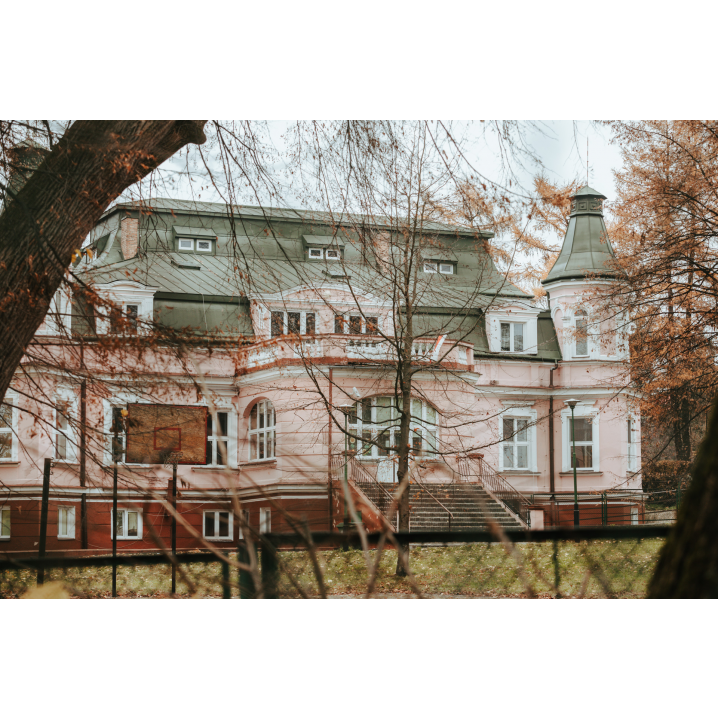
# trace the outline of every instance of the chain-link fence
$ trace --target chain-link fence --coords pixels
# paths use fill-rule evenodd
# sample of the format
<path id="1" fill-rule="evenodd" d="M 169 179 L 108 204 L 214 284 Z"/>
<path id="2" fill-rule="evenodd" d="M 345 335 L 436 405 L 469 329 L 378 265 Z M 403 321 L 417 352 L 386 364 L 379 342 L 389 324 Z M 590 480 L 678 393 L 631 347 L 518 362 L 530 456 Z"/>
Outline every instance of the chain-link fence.
<path id="1" fill-rule="evenodd" d="M 170 554 L 123 555 L 116 558 L 116 581 L 118 597 L 169 597 L 172 561 L 176 560 L 177 597 L 222 598 L 424 597 L 631 598 L 643 597 L 668 530 L 666 526 L 646 527 L 614 527 L 511 532 L 463 532 L 363 533 L 267 534 L 257 537 L 257 544 L 243 542 L 227 553 L 194 552 L 177 554 L 175 560 Z M 53 591 L 62 596 L 95 598 L 111 596 L 113 563 L 112 557 L 66 558 L 20 558 L 0 560 L 0 595 L 5 598 L 42 596 Z M 38 590 L 38 577 L 44 584 Z"/>

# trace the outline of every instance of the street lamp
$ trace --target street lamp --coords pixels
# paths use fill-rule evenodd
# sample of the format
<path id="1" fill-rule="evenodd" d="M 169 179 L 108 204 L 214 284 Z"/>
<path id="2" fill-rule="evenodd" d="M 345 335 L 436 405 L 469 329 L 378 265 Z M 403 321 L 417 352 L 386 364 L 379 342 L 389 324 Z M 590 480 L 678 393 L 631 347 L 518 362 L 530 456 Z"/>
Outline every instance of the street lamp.
<path id="1" fill-rule="evenodd" d="M 575 440 L 575 431 L 574 410 L 580 400 L 573 399 L 569 399 L 564 402 L 571 410 L 571 429 L 572 451 L 573 478 L 574 484 L 574 525 L 579 526 L 579 510 L 577 494 L 577 470 L 576 463 Z"/>
<path id="2" fill-rule="evenodd" d="M 344 465 L 344 518 L 342 527 L 344 532 L 348 532 L 348 512 L 347 499 L 349 491 L 348 486 L 348 460 L 349 456 L 348 449 L 348 417 L 349 413 L 353 408 L 355 404 L 343 404 L 338 407 L 344 414 L 344 434 L 345 438 Z"/>

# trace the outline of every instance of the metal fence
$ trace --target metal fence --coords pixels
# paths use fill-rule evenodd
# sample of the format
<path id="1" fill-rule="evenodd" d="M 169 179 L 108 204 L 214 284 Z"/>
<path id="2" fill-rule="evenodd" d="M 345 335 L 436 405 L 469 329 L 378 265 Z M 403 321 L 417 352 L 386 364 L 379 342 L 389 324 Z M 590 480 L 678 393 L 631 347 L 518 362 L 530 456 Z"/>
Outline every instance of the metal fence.
<path id="1" fill-rule="evenodd" d="M 474 532 L 350 533 L 263 534 L 254 544 L 240 543 L 230 552 L 195 552 L 131 555 L 66 558 L 0 558 L 0 597 L 40 597 L 51 589 L 65 597 L 111 597 L 113 565 L 117 574 L 117 594 L 121 597 L 168 597 L 171 592 L 171 566 L 176 560 L 178 597 L 269 598 L 415 597 L 420 598 L 524 597 L 531 598 L 643 598 L 670 526 L 626 527 L 549 529 L 544 531 Z M 397 576 L 397 563 L 406 570 L 406 576 Z M 36 586 L 41 572 L 44 583 L 40 589 Z"/>

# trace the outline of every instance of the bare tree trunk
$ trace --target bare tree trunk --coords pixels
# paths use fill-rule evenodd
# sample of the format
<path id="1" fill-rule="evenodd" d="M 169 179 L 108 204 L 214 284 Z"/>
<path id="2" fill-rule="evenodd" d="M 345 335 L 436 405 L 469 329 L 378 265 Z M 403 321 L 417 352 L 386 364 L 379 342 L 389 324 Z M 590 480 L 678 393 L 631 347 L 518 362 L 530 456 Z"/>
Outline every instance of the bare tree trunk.
<path id="1" fill-rule="evenodd" d="M 0 321 L 4 340 L 0 346 L 0 397 L 4 397 L 27 346 L 40 326 L 73 256 L 109 204 L 126 188 L 144 177 L 188 143 L 202 144 L 205 140 L 203 120 L 169 121 L 76 121 L 16 195 L 7 189 L 8 200 L 0 216 Z"/>
<path id="2" fill-rule="evenodd" d="M 700 447 L 691 471 L 692 480 L 678 515 L 677 523 L 661 552 L 657 566 L 649 587 L 648 598 L 718 598 L 718 513 L 718 398 L 714 402 L 706 435 Z"/>

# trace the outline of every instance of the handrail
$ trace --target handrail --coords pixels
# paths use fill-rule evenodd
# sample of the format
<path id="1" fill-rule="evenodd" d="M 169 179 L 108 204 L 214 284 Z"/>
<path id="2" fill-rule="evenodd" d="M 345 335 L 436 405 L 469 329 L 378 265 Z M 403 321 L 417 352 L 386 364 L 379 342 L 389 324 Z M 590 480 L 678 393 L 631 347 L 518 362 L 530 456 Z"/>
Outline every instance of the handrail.
<path id="1" fill-rule="evenodd" d="M 515 489 L 509 482 L 486 463 L 481 455 L 458 457 L 459 471 L 463 481 L 470 482 L 472 476 L 495 498 L 499 500 L 506 508 L 517 516 L 526 525 L 530 525 L 529 507 L 531 503 L 526 497 Z M 478 473 L 471 470 L 472 465 L 478 463 Z"/>
<path id="2" fill-rule="evenodd" d="M 349 477 L 354 484 L 361 489 L 364 486 L 375 486 L 379 488 L 383 495 L 377 507 L 381 512 L 390 522 L 392 521 L 391 510 L 395 502 L 393 496 L 365 467 L 361 466 L 354 456 L 345 457 L 346 461 L 342 460 L 342 455 L 332 455 L 331 463 L 332 473 L 335 478 L 342 479 L 340 472 L 344 467 L 345 463 L 348 465 L 348 473 Z"/>
<path id="3" fill-rule="evenodd" d="M 417 471 L 417 473 L 415 477 L 419 485 L 443 508 L 445 512 L 449 514 L 450 519 L 449 524 L 454 519 L 454 515 L 438 498 L 433 495 L 426 485 L 421 479 Z"/>

